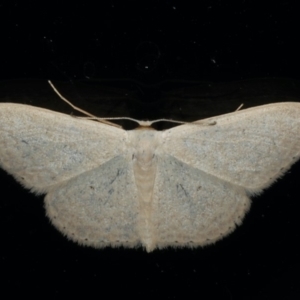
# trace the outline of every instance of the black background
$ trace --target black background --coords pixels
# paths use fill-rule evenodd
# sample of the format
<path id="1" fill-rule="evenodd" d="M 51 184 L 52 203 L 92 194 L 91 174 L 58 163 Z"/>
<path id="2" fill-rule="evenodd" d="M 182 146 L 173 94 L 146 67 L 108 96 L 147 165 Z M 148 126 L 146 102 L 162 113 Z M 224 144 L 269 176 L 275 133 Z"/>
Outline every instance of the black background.
<path id="1" fill-rule="evenodd" d="M 299 25 L 296 1 L 265 2 L 254 1 L 109 1 L 76 3 L 57 1 L 0 1 L 1 54 L 0 59 L 0 101 L 30 104 L 68 113 L 78 114 L 56 96 L 46 82 L 50 78 L 63 94 L 76 105 L 98 116 L 126 116 L 142 119 L 168 118 L 189 121 L 233 111 L 242 103 L 247 107 L 281 101 L 300 101 L 299 72 L 300 68 Z M 111 298 L 115 297 L 180 299 L 194 297 L 204 299 L 296 299 L 300 294 L 298 270 L 300 266 L 299 253 L 299 183 L 300 167 L 299 162 L 280 180 L 260 196 L 253 199 L 253 204 L 242 225 L 233 234 L 211 246 L 194 249 L 165 249 L 147 253 L 142 249 L 95 249 L 79 246 L 63 237 L 51 224 L 45 216 L 42 196 L 35 196 L 24 189 L 1 169 L 0 232 L 1 239 L 0 254 L 1 293 L 8 292 L 12 295 L 51 297 L 73 296 L 83 293 L 86 297 L 93 295 L 98 298 Z M 125 122 L 124 128 L 136 126 Z M 160 129 L 168 124 L 157 125 Z"/>

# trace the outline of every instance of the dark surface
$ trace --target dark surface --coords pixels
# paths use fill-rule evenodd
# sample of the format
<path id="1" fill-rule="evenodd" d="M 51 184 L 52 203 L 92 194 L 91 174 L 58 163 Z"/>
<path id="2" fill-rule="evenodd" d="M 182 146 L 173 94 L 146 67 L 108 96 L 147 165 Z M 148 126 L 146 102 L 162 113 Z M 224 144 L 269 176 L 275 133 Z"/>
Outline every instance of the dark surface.
<path id="1" fill-rule="evenodd" d="M 1 61 L 0 101 L 35 105 L 70 114 L 77 114 L 54 94 L 46 80 L 51 79 L 63 94 L 76 105 L 98 116 L 127 116 L 140 119 L 168 118 L 189 121 L 233 111 L 242 103 L 247 107 L 279 101 L 300 101 L 299 71 L 300 70 L 298 13 L 293 1 L 285 1 L 267 6 L 251 1 L 235 1 L 227 4 L 223 1 L 200 1 L 197 6 L 177 1 L 151 1 L 151 5 L 143 1 L 107 1 L 99 7 L 88 4 L 63 4 L 59 2 L 29 1 L 0 1 Z M 180 299 L 193 297 L 206 299 L 299 299 L 299 202 L 300 164 L 298 163 L 280 180 L 260 196 L 253 199 L 253 204 L 242 225 L 233 234 L 214 245 L 195 249 L 164 249 L 149 254 L 141 249 L 110 249 L 98 250 L 79 246 L 67 240 L 53 227 L 45 216 L 42 196 L 37 197 L 21 187 L 14 179 L 1 170 L 0 231 L 1 239 L 0 256 L 1 293 L 12 295 L 51 297 L 73 296 L 82 291 L 86 297 L 93 295 L 98 298 L 111 298 L 115 297 Z M 125 129 L 136 125 L 125 122 Z M 170 124 L 157 124 L 158 128 L 164 128 Z"/>

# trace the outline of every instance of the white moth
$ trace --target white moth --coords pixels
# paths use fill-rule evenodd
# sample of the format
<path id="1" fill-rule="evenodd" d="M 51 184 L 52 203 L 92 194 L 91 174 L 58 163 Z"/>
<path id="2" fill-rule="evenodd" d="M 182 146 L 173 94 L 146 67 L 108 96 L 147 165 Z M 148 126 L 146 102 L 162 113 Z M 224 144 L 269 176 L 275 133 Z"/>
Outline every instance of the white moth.
<path id="1" fill-rule="evenodd" d="M 300 156 L 300 103 L 287 102 L 260 106 L 183 125 L 164 131 L 157 131 L 148 126 L 141 126 L 135 130 L 128 131 L 98 122 L 76 118 L 60 113 L 32 106 L 8 103 L 0 103 L 0 166 L 15 177 L 22 185 L 37 193 L 46 193 L 45 204 L 47 214 L 56 228 L 69 238 L 81 244 L 100 248 L 108 246 L 143 247 L 148 251 L 169 246 L 181 246 L 195 247 L 215 242 L 233 231 L 241 222 L 250 205 L 249 196 L 260 193 L 285 172 Z"/>

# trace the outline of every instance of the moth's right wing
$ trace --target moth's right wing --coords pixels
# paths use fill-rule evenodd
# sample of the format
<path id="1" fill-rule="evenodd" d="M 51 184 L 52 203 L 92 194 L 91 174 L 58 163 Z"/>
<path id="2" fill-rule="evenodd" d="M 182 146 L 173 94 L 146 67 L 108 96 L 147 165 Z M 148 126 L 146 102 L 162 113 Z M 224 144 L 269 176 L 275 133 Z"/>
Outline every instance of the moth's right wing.
<path id="1" fill-rule="evenodd" d="M 286 102 L 259 106 L 199 121 L 192 124 L 182 125 L 163 132 L 163 143 L 161 151 L 183 162 L 192 167 L 203 171 L 208 174 L 225 181 L 243 187 L 250 193 L 259 193 L 287 171 L 290 166 L 300 158 L 300 103 Z"/>

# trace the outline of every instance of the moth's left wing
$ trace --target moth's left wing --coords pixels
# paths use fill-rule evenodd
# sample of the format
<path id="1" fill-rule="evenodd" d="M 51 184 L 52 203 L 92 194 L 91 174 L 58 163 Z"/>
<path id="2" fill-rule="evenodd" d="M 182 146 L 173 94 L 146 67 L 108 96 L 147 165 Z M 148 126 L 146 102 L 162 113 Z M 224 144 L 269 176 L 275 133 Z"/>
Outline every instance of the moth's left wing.
<path id="1" fill-rule="evenodd" d="M 127 134 L 124 130 L 94 121 L 79 119 L 71 116 L 37 107 L 26 105 L 7 103 L 0 103 L 0 166 L 9 173 L 13 175 L 20 183 L 36 192 L 44 193 L 48 191 L 55 185 L 68 180 L 97 167 L 119 155 L 123 155 L 126 149 L 125 144 Z"/>
<path id="2" fill-rule="evenodd" d="M 132 247 L 140 245 L 140 234 L 138 225 L 139 221 L 139 206 L 131 159 L 121 156 L 117 156 L 98 167 L 83 173 L 69 180 L 55 186 L 55 188 L 49 192 L 45 198 L 45 203 L 47 215 L 55 226 L 57 228 L 70 239 L 79 243 L 79 244 L 92 246 L 98 248 L 109 246 L 119 246 Z"/>

